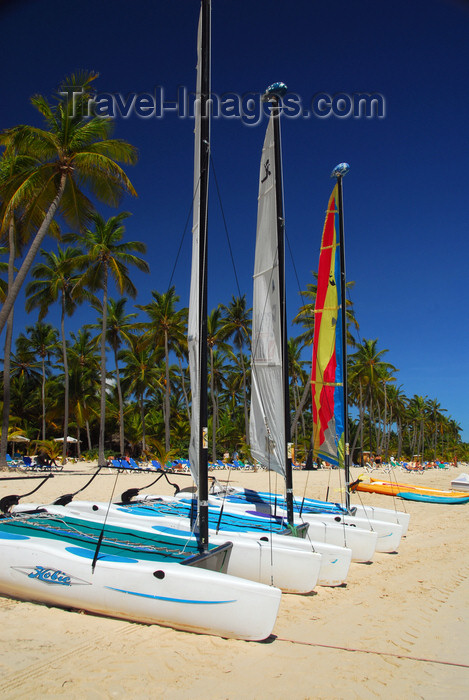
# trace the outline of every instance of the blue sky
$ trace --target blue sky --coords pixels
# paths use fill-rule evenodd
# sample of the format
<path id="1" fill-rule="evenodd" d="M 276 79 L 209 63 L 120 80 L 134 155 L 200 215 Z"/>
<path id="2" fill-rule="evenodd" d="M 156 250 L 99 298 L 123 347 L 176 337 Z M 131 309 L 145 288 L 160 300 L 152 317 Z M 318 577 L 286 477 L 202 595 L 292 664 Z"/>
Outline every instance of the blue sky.
<path id="1" fill-rule="evenodd" d="M 468 226 L 466 217 L 468 136 L 469 4 L 447 0 L 346 1 L 212 0 L 212 89 L 215 95 L 261 93 L 271 82 L 283 80 L 308 110 L 315 94 L 381 93 L 385 102 L 384 118 L 299 116 L 282 119 L 286 230 L 293 257 L 287 260 L 289 317 L 294 316 L 300 302 L 299 293 L 311 280 L 316 268 L 325 209 L 331 188 L 330 171 L 340 161 L 350 162 L 351 170 L 344 182 L 347 279 L 356 281 L 352 296 L 362 338 L 378 338 L 378 348 L 390 350 L 384 358 L 399 369 L 397 382 L 409 397 L 415 394 L 437 399 L 463 428 L 463 439 L 469 440 Z M 178 86 L 195 89 L 197 0 L 173 2 L 112 1 L 26 0 L 2 5 L 0 58 L 3 69 L 0 127 L 39 122 L 28 98 L 35 93 L 51 95 L 62 78 L 82 68 L 99 71 L 98 94 L 152 93 L 162 86 L 167 100 L 176 100 Z M 126 198 L 119 210 L 131 210 L 126 239 L 146 241 L 151 274 L 134 276 L 139 292 L 136 303 L 148 303 L 152 289 L 167 290 L 192 200 L 193 120 L 166 111 L 163 118 L 116 117 L 115 135 L 139 147 L 140 163 L 129 171 L 139 199 Z M 212 122 L 212 154 L 241 293 L 251 302 L 259 161 L 267 120 L 253 126 L 238 118 L 219 117 Z M 210 259 L 209 306 L 227 302 L 238 292 L 219 203 L 212 176 L 210 212 Z M 187 230 L 173 281 L 184 306 L 188 303 L 190 234 Z M 92 318 L 84 307 L 68 322 L 70 331 Z M 17 331 L 36 319 L 25 317 L 20 299 L 16 314 Z M 58 315 L 50 314 L 49 320 L 58 324 Z"/>

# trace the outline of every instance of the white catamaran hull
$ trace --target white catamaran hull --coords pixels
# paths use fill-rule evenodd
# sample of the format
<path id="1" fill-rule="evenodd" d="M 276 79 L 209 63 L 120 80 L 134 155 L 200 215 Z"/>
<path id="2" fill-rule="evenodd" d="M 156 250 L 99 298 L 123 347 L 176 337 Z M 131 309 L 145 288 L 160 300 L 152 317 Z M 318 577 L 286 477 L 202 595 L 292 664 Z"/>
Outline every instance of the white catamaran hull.
<path id="1" fill-rule="evenodd" d="M 305 593 L 312 590 L 311 585 L 338 586 L 345 583 L 349 570 L 352 557 L 351 549 L 313 541 L 309 538 L 304 539 L 274 534 L 267 532 L 261 533 L 250 531 L 217 533 L 210 529 L 210 541 L 216 545 L 227 540 L 233 542 L 228 568 L 228 574 L 269 584 L 273 581 L 275 586 L 286 592 L 295 593 Z M 185 535 L 191 531 L 191 523 L 189 518 L 161 515 L 147 516 L 133 515 L 116 505 L 111 505 L 110 512 L 116 519 L 131 518 L 127 521 L 165 533 L 169 527 L 174 532 L 180 531 Z M 73 515 L 93 514 L 107 512 L 109 505 L 82 501 L 71 502 L 67 507 Z M 151 498 L 142 497 L 142 502 L 151 507 Z"/>
<path id="2" fill-rule="evenodd" d="M 253 531 L 233 532 L 224 529 L 219 535 L 232 541 L 237 537 L 244 539 L 250 539 L 260 543 L 271 543 L 280 547 L 303 551 L 313 551 L 321 554 L 321 563 L 318 578 L 317 585 L 328 586 L 339 586 L 346 582 L 352 558 L 352 550 L 347 547 L 313 539 L 309 530 L 305 539 L 271 533 L 267 530 L 262 533 Z M 163 517 L 169 525 L 186 530 L 191 530 L 191 524 L 189 518 L 185 518 L 173 516 L 164 516 L 157 515 L 159 523 Z M 141 495 L 136 497 L 136 501 L 149 505 L 155 500 L 169 502 L 176 499 L 165 496 L 158 497 Z M 211 536 L 217 534 L 214 530 L 210 530 Z"/>
<path id="3" fill-rule="evenodd" d="M 303 513 L 301 517 L 302 521 L 309 523 L 310 527 L 317 522 L 323 522 L 351 528 L 357 528 L 376 533 L 377 537 L 376 544 L 376 551 L 386 553 L 396 552 L 399 546 L 402 535 L 402 526 L 396 523 L 386 522 L 378 520 L 372 520 L 349 515 L 333 514 L 315 514 Z"/>
<path id="4" fill-rule="evenodd" d="M 174 563 L 148 562 L 127 557 L 101 556 L 92 573 L 90 549 L 73 546 L 64 541 L 21 535 L 0 531 L 0 594 L 20 599 L 87 611 L 149 624 L 154 623 L 183 630 L 251 640 L 263 640 L 271 634 L 277 615 L 281 594 L 278 589 L 227 575 Z"/>
<path id="5" fill-rule="evenodd" d="M 402 511 L 366 505 L 361 505 L 351 504 L 351 508 L 355 516 L 369 520 L 379 520 L 388 523 L 396 523 L 402 526 L 402 536 L 406 535 L 408 530 L 410 519 L 410 514 Z M 319 507 L 323 504 L 326 508 L 337 504 L 331 504 L 330 502 L 306 498 L 304 502 L 306 511 L 308 504 Z M 229 495 L 231 499 L 239 497 L 248 500 L 246 497 L 246 489 L 231 487 Z M 262 497 L 259 493 L 259 503 L 255 505 L 260 511 L 262 507 Z M 303 498 L 294 498 L 295 504 L 302 504 Z M 212 492 L 222 498 L 222 488 L 219 491 Z M 278 497 L 274 494 L 271 494 L 270 500 L 274 501 Z M 265 505 L 265 513 L 270 507 L 268 501 Z M 257 492 L 250 489 L 249 493 L 255 495 Z"/>
<path id="6" fill-rule="evenodd" d="M 229 540 L 233 544 L 227 569 L 227 574 L 269 585 L 273 585 L 288 593 L 310 593 L 318 583 L 322 560 L 322 556 L 304 542 L 301 547 L 290 547 L 287 541 L 292 538 L 278 536 L 275 543 L 261 537 L 253 538 L 237 533 L 216 534 L 210 531 L 210 544 L 219 546 Z M 195 540 L 188 518 L 180 518 L 168 516 L 150 516 L 133 514 L 129 508 L 97 502 L 75 501 L 64 507 L 29 505 L 16 507 L 15 512 L 38 507 L 57 514 L 64 512 L 71 516 L 88 519 L 100 523 L 106 521 L 108 525 L 130 528 L 135 532 L 158 532 L 179 537 L 184 541 L 189 537 Z M 341 575 L 338 572 L 333 574 L 334 579 Z"/>
<path id="7" fill-rule="evenodd" d="M 372 560 L 377 546 L 378 536 L 376 532 L 345 524 L 339 524 L 335 522 L 329 522 L 325 520 L 308 520 L 309 526 L 308 534 L 312 541 L 322 542 L 341 547 L 346 547 L 352 550 L 352 561 L 361 562 L 368 562 Z M 255 504 L 235 504 L 231 502 L 224 505 L 224 511 L 232 513 L 248 513 L 252 516 L 255 512 Z M 221 501 L 218 497 L 210 496 L 209 500 L 212 505 L 221 505 Z M 277 515 L 287 516 L 285 512 L 277 511 Z M 301 524 L 302 520 L 296 518 L 296 524 Z"/>
<path id="8" fill-rule="evenodd" d="M 388 553 L 397 551 L 403 534 L 403 526 L 393 520 L 382 520 L 375 518 L 371 518 L 369 514 L 365 512 L 361 518 L 358 514 L 348 515 L 337 513 L 320 513 L 308 512 L 306 507 L 300 515 L 294 514 L 300 521 L 309 523 L 310 527 L 317 522 L 324 522 L 332 524 L 340 524 L 376 532 L 377 536 L 376 551 Z M 242 497 L 236 502 L 236 496 L 231 496 L 228 506 L 241 507 L 249 507 L 251 512 L 258 511 L 264 513 L 273 513 L 282 517 L 288 517 L 285 508 L 274 507 L 268 502 L 254 502 L 245 501 Z M 213 496 L 220 504 L 221 496 Z"/>
<path id="9" fill-rule="evenodd" d="M 402 527 L 402 536 L 406 536 L 408 530 L 410 519 L 410 513 L 366 505 L 355 505 L 352 507 L 356 508 L 356 515 L 365 518 L 369 518 L 371 521 L 378 520 L 385 522 L 396 523 Z"/>

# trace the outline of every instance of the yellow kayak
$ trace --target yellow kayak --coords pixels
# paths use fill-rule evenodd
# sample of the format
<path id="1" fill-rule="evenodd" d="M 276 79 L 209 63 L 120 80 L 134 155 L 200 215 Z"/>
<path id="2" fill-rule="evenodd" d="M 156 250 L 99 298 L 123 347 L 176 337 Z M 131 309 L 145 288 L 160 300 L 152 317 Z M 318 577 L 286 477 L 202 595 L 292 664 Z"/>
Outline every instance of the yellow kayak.
<path id="1" fill-rule="evenodd" d="M 370 483 L 365 483 L 359 480 L 349 486 L 352 491 L 357 491 L 375 493 L 385 495 L 396 496 L 401 493 L 413 493 L 430 496 L 456 499 L 461 498 L 468 498 L 468 492 L 449 491 L 427 488 L 423 486 L 392 482 L 388 482 L 377 479 L 370 478 Z"/>

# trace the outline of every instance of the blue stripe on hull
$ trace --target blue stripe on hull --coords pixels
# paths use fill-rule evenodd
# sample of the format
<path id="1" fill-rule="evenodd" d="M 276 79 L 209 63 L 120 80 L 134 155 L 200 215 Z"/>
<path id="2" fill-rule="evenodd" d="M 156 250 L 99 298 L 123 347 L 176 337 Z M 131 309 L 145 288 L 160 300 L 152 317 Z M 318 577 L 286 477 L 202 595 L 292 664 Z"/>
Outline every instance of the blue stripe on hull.
<path id="1" fill-rule="evenodd" d="M 107 589 L 122 593 L 139 597 L 169 602 L 186 604 L 207 605 L 214 605 L 234 603 L 237 601 L 235 600 L 206 601 L 202 600 L 195 600 L 172 598 L 163 596 L 159 596 L 150 594 L 139 593 L 134 591 L 129 591 L 108 586 L 106 586 Z"/>

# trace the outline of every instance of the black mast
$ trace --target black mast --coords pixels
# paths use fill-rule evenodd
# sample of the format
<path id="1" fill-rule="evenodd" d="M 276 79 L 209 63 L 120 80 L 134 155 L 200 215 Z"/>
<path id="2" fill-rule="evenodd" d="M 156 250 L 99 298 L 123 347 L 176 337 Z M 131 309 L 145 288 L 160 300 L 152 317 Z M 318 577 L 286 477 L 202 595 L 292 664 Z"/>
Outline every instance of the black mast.
<path id="1" fill-rule="evenodd" d="M 278 82 L 270 86 L 266 91 L 263 97 L 263 101 L 272 103 L 273 128 L 274 132 L 275 182 L 277 227 L 277 239 L 279 274 L 279 284 L 281 343 L 284 401 L 284 430 L 285 438 L 284 453 L 287 517 L 289 525 L 294 525 L 293 496 L 292 469 L 289 396 L 288 354 L 285 279 L 285 224 L 283 204 L 283 190 L 280 121 L 280 99 L 287 93 L 287 87 L 284 83 Z"/>
<path id="2" fill-rule="evenodd" d="M 343 205 L 343 178 L 348 172 L 350 166 L 346 163 L 341 163 L 335 167 L 330 177 L 336 178 L 338 187 L 339 240 L 340 253 L 341 281 L 341 299 L 340 301 L 342 313 L 341 334 L 343 369 L 343 392 L 344 396 L 343 400 L 344 412 L 343 418 L 344 422 L 344 459 L 345 481 L 345 502 L 347 510 L 350 511 L 350 493 L 349 489 L 350 481 L 350 465 L 349 442 L 348 415 L 348 387 L 347 364 L 347 334 L 346 311 L 346 283 L 345 260 L 344 220 Z"/>
<path id="3" fill-rule="evenodd" d="M 200 111 L 201 117 L 199 149 L 200 157 L 200 208 L 199 231 L 199 287 L 200 355 L 200 415 L 198 505 L 199 521 L 199 548 L 203 551 L 207 551 L 208 547 L 208 447 L 207 440 L 208 408 L 207 383 L 208 379 L 207 360 L 207 232 L 208 210 L 208 184 L 210 149 L 210 113 L 211 109 L 210 94 L 211 89 L 210 72 L 211 4 L 211 0 L 202 0 L 201 29 L 201 76 Z"/>

